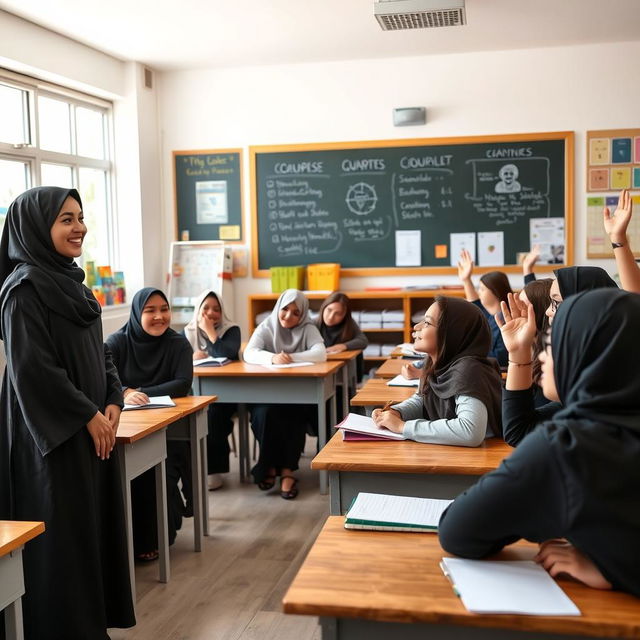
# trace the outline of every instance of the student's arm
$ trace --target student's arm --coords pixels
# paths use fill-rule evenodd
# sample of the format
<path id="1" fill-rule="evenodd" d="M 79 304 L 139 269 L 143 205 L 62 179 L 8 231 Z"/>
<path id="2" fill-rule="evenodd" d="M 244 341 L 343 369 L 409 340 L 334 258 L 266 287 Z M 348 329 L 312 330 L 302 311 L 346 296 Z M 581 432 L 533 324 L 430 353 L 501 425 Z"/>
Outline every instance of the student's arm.
<path id="1" fill-rule="evenodd" d="M 472 302 L 478 299 L 478 295 L 471 279 L 474 264 L 470 253 L 465 249 L 463 249 L 458 262 L 458 276 L 464 286 L 465 296 L 468 301 Z"/>
<path id="2" fill-rule="evenodd" d="M 563 406 L 558 402 L 550 402 L 535 409 L 535 392 L 532 386 L 526 389 L 516 390 L 503 389 L 502 402 L 502 414 L 503 436 L 506 443 L 514 447 L 518 445 L 526 435 L 535 429 L 537 425 L 550 419 Z"/>
<path id="3" fill-rule="evenodd" d="M 362 331 L 359 326 L 355 325 L 356 331 L 354 337 L 350 340 L 348 340 L 345 344 L 347 350 L 354 350 L 358 349 L 363 350 L 368 346 L 368 340 L 366 336 Z"/>
<path id="4" fill-rule="evenodd" d="M 627 230 L 632 214 L 632 199 L 629 191 L 625 189 L 620 194 L 617 207 L 612 218 L 609 208 L 605 207 L 603 213 L 605 231 L 609 236 L 611 242 L 623 245 L 613 249 L 620 278 L 623 289 L 631 292 L 640 293 L 640 270 L 637 265 L 627 237 Z"/>
<path id="5" fill-rule="evenodd" d="M 478 482 L 455 499 L 441 517 L 438 530 L 441 546 L 448 552 L 465 558 L 482 558 L 497 552 L 507 545 L 521 538 L 536 542 L 562 537 L 567 529 L 567 515 L 568 511 L 565 486 L 560 471 L 553 458 L 545 432 L 536 431 L 508 458 L 504 460 L 498 469 L 483 476 Z"/>
<path id="6" fill-rule="evenodd" d="M 221 338 L 218 338 L 214 344 L 207 339 L 207 346 L 206 350 L 209 356 L 214 357 L 225 357 L 231 360 L 238 360 L 241 341 L 241 335 L 240 328 L 236 326 L 228 329 Z"/>
<path id="7" fill-rule="evenodd" d="M 488 418 L 487 409 L 483 402 L 473 397 L 461 395 L 455 397 L 456 409 L 456 417 L 451 419 L 427 420 L 423 418 L 422 401 L 418 393 L 413 395 L 410 399 L 392 407 L 400 416 L 404 423 L 400 430 L 395 417 L 392 412 L 379 413 L 373 418 L 378 426 L 384 426 L 402 434 L 409 439 L 425 443 L 474 447 L 479 445 L 485 440 Z"/>
<path id="8" fill-rule="evenodd" d="M 530 252 L 525 255 L 522 263 L 522 267 L 525 285 L 537 279 L 533 270 L 533 269 L 540 256 L 540 248 L 538 244 L 534 244 Z"/>
<path id="9" fill-rule="evenodd" d="M 168 395 L 171 397 L 184 397 L 188 395 L 191 389 L 193 374 L 193 363 L 191 346 L 185 337 L 184 344 L 178 355 L 173 379 L 169 381 L 159 384 L 150 386 L 141 386 L 139 390 L 149 396 L 157 396 Z"/>
<path id="10" fill-rule="evenodd" d="M 7 364 L 6 373 L 15 391 L 22 416 L 33 439 L 43 456 L 49 453 L 87 425 L 99 412 L 99 408 L 92 402 L 71 382 L 65 369 L 60 366 L 52 343 L 47 320 L 47 310 L 43 306 L 32 285 L 24 282 L 12 291 L 2 308 L 2 326 Z"/>
<path id="11" fill-rule="evenodd" d="M 243 358 L 247 363 L 254 364 L 267 365 L 272 364 L 272 359 L 275 354 L 265 349 L 265 342 L 263 336 L 263 329 L 261 325 L 256 328 L 243 352 Z"/>
<path id="12" fill-rule="evenodd" d="M 308 349 L 304 351 L 296 352 L 289 354 L 293 362 L 312 362 L 316 363 L 325 362 L 327 358 L 324 342 L 321 341 L 314 344 Z"/>

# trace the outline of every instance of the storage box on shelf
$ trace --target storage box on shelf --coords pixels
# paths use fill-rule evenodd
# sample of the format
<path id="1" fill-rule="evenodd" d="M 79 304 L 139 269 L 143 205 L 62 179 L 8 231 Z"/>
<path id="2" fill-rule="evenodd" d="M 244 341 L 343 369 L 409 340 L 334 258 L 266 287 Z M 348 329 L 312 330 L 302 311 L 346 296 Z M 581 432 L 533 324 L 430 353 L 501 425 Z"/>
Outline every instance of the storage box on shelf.
<path id="1" fill-rule="evenodd" d="M 439 290 L 357 291 L 344 291 L 351 299 L 354 318 L 358 321 L 363 331 L 368 337 L 371 347 L 364 355 L 366 361 L 373 363 L 380 362 L 389 357 L 392 345 L 412 341 L 411 336 L 413 323 L 410 316 L 420 310 L 425 310 L 438 295 L 461 297 L 465 296 L 463 290 Z M 271 311 L 279 295 L 272 293 L 250 295 L 248 307 L 249 320 L 248 325 L 251 334 L 257 325 L 256 316 L 262 313 Z M 310 301 L 311 310 L 318 310 L 327 293 L 323 292 L 308 291 L 304 293 Z"/>

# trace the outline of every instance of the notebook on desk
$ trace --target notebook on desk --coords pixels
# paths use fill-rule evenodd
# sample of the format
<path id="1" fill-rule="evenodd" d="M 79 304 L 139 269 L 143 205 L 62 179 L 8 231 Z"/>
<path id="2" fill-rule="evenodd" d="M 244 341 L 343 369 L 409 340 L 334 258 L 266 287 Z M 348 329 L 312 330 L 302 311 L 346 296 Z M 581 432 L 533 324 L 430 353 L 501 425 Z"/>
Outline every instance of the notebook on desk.
<path id="1" fill-rule="evenodd" d="M 208 357 L 202 359 L 194 360 L 193 363 L 194 366 L 213 366 L 211 367 L 219 366 L 223 366 L 233 361 L 228 358 L 224 357 Z"/>
<path id="2" fill-rule="evenodd" d="M 153 396 L 149 397 L 149 403 L 143 405 L 131 404 L 124 404 L 123 411 L 147 409 L 160 408 L 173 407 L 177 406 L 175 404 L 168 395 L 164 396 Z"/>
<path id="3" fill-rule="evenodd" d="M 404 377 L 403 375 L 399 374 L 394 377 L 387 382 L 387 386 L 412 387 L 419 387 L 420 379 L 409 379 Z"/>
<path id="4" fill-rule="evenodd" d="M 367 439 L 368 440 L 406 440 L 406 437 L 401 434 L 393 432 L 383 427 L 378 427 L 375 423 L 372 418 L 351 413 L 349 413 L 345 419 L 335 427 L 345 432 L 353 433 L 359 436 L 368 436 L 365 438 L 348 438 L 343 435 L 343 439 L 348 440 L 354 439 L 359 440 Z"/>

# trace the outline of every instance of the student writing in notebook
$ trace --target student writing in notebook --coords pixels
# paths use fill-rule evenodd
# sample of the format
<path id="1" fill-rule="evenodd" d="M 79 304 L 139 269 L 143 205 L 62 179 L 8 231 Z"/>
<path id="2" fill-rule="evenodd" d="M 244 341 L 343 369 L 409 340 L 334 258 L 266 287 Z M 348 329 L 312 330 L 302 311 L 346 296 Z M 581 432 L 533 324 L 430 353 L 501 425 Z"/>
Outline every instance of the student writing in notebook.
<path id="1" fill-rule="evenodd" d="M 0 520 L 45 521 L 45 532 L 27 544 L 23 552 L 26 593 L 21 598 L 26 640 L 57 640 L 64 638 L 108 640 L 107 627 L 133 627 L 135 620 L 129 577 L 124 506 L 115 439 L 123 402 L 121 386 L 110 354 L 103 348 L 101 307 L 83 282 L 85 273 L 74 261 L 80 256 L 87 231 L 79 193 L 74 189 L 41 186 L 24 192 L 9 206 L 0 244 L 0 333 L 7 359 L 0 400 Z"/>
<path id="2" fill-rule="evenodd" d="M 501 379 L 495 360 L 486 357 L 491 340 L 489 327 L 482 311 L 476 306 L 462 299 L 438 296 L 428 309 L 423 320 L 414 326 L 414 349 L 427 354 L 419 392 L 404 402 L 394 405 L 388 410 L 374 409 L 372 416 L 375 423 L 419 442 L 467 446 L 479 446 L 487 436 L 501 434 L 500 415 Z"/>
<path id="3" fill-rule="evenodd" d="M 539 423 L 552 417 L 561 405 L 556 402 L 549 402 L 535 406 L 536 390 L 533 376 L 535 344 L 537 330 L 534 310 L 529 311 L 526 304 L 512 298 L 509 305 L 502 304 L 502 316 L 495 318 L 501 329 L 504 343 L 509 352 L 509 361 L 503 399 L 502 412 L 503 434 L 506 442 L 514 447 Z M 617 288 L 616 284 L 603 269 L 596 267 L 566 267 L 554 271 L 556 278 L 549 289 L 550 303 L 545 313 L 551 322 L 563 299 L 578 292 L 601 288 Z"/>
<path id="4" fill-rule="evenodd" d="M 494 316 L 500 313 L 500 303 L 507 300 L 507 295 L 512 292 L 508 277 L 503 272 L 497 271 L 489 272 L 481 276 L 477 292 L 471 280 L 474 264 L 470 253 L 466 250 L 462 250 L 458 264 L 458 275 L 464 286 L 466 299 L 479 307 L 485 315 L 491 331 L 492 339 L 488 355 L 495 358 L 501 367 L 507 367 L 508 356 L 505 346 Z"/>
<path id="5" fill-rule="evenodd" d="M 276 478 L 280 476 L 280 494 L 283 499 L 293 499 L 298 495 L 297 480 L 293 474 L 298 467 L 300 456 L 304 448 L 307 426 L 317 420 L 315 406 L 291 404 L 255 405 L 251 411 L 251 427 L 260 447 L 259 459 L 251 472 L 260 490 L 267 491 L 274 487 Z M 308 314 L 309 302 L 299 290 L 289 289 L 282 293 L 269 317 L 256 328 L 244 352 L 244 360 L 249 363 L 268 365 L 298 362 L 322 362 L 326 360 L 326 351 L 322 336 Z M 284 384 L 283 393 L 287 392 Z"/>
<path id="6" fill-rule="evenodd" d="M 595 588 L 615 588 L 640 596 L 640 514 L 638 491 L 640 484 L 640 378 L 637 374 L 640 350 L 637 333 L 640 322 L 640 296 L 615 289 L 601 289 L 575 295 L 564 301 L 558 310 L 551 329 L 550 343 L 541 354 L 543 389 L 547 398 L 560 402 L 563 407 L 552 419 L 538 426 L 496 470 L 483 476 L 476 484 L 455 499 L 439 521 L 439 539 L 445 551 L 468 558 L 483 558 L 522 538 L 543 544 L 537 559 L 553 576 L 564 573 Z"/>
<path id="7" fill-rule="evenodd" d="M 122 328 L 108 337 L 106 343 L 112 353 L 122 384 L 125 400 L 128 404 L 147 404 L 150 396 L 167 395 L 174 397 L 183 397 L 189 394 L 193 378 L 192 349 L 185 337 L 170 328 L 171 314 L 169 303 L 164 293 L 157 289 L 146 287 L 137 292 L 132 300 L 129 320 Z M 158 551 L 155 498 L 155 475 L 152 469 L 132 481 L 132 512 L 133 518 L 134 552 L 139 561 L 155 560 L 158 556 Z M 187 503 L 191 503 L 190 464 L 189 443 L 169 440 L 167 446 L 166 476 L 169 544 L 173 544 L 183 518 L 187 513 L 178 484 L 181 480 Z"/>
<path id="8" fill-rule="evenodd" d="M 233 360 L 238 360 L 241 341 L 240 327 L 227 318 L 220 298 L 214 291 L 206 290 L 199 295 L 194 306 L 194 315 L 183 331 L 193 350 L 193 359 L 197 360 L 209 357 L 223 357 Z M 208 485 L 209 490 L 220 489 L 224 483 L 220 474 L 229 473 L 229 447 L 228 438 L 233 429 L 233 415 L 238 407 L 235 403 L 215 403 L 208 406 L 208 435 L 207 439 Z"/>

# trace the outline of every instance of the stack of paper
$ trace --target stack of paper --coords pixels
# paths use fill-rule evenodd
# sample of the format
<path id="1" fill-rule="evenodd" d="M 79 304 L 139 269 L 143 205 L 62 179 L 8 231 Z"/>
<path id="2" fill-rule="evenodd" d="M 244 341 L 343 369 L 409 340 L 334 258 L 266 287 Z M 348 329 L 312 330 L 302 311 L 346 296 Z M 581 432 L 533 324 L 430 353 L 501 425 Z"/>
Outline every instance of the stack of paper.
<path id="1" fill-rule="evenodd" d="M 349 413 L 345 419 L 335 427 L 345 432 L 349 432 L 366 435 L 377 439 L 392 440 L 406 440 L 405 436 L 401 434 L 393 432 L 383 427 L 378 427 L 374 422 L 372 418 L 351 413 Z"/>
<path id="2" fill-rule="evenodd" d="M 387 386 L 415 387 L 419 387 L 420 379 L 408 379 L 401 375 L 398 375 L 393 378 L 387 382 Z"/>
<path id="3" fill-rule="evenodd" d="M 362 329 L 382 329 L 382 312 L 373 310 L 361 310 L 359 316 L 359 321 L 358 323 Z"/>
<path id="4" fill-rule="evenodd" d="M 149 397 L 149 403 L 142 405 L 128 404 L 124 403 L 123 411 L 133 410 L 148 409 L 170 407 L 175 407 L 175 404 L 168 395 L 164 396 L 153 396 Z"/>
<path id="5" fill-rule="evenodd" d="M 379 357 L 381 354 L 381 344 L 371 343 L 363 350 L 363 357 Z"/>
<path id="6" fill-rule="evenodd" d="M 545 570 L 533 561 L 500 561 L 470 560 L 455 558 L 442 558 L 441 568 L 452 584 L 455 592 L 459 595 L 465 607 L 471 612 L 479 613 L 542 615 L 548 616 L 559 615 L 580 615 L 580 611 Z"/>
<path id="7" fill-rule="evenodd" d="M 382 313 L 382 327 L 390 329 L 393 328 L 404 329 L 404 312 L 400 309 L 396 310 L 384 310 Z"/>
<path id="8" fill-rule="evenodd" d="M 358 529 L 421 532 L 436 532 L 441 515 L 453 500 L 446 500 L 368 493 L 360 492 L 346 514 L 344 527 L 348 529 Z"/>
<path id="9" fill-rule="evenodd" d="M 397 345 L 393 344 L 382 344 L 381 347 L 381 355 L 387 357 L 391 355 L 395 350 Z"/>

